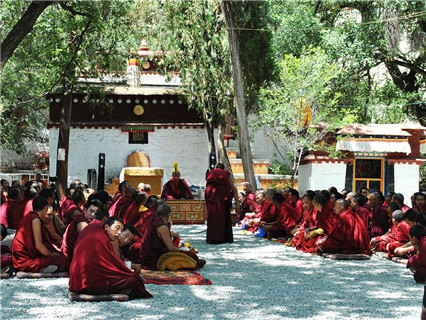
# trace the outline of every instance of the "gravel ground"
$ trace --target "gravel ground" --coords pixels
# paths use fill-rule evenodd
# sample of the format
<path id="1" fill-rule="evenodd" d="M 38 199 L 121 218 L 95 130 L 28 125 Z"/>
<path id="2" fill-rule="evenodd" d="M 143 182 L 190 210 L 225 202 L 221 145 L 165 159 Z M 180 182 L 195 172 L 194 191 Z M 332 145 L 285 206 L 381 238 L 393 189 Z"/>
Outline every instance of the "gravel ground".
<path id="1" fill-rule="evenodd" d="M 147 289 L 154 295 L 153 299 L 124 302 L 70 302 L 67 296 L 68 288 L 68 279 L 34 279 L 22 280 L 16 279 L 0 280 L 1 319 L 243 319 L 267 320 L 275 319 L 419 319 L 421 311 L 423 286 L 415 283 L 409 270 L 403 265 L 373 256 L 369 261 L 337 261 L 302 253 L 296 250 L 277 243 L 242 234 L 241 230 L 234 229 L 235 243 L 215 246 L 205 244 L 205 225 L 185 226 L 176 226 L 172 227 L 181 234 L 181 238 L 199 249 L 199 256 L 208 262 L 200 272 L 204 276 L 212 280 L 213 284 L 208 286 L 182 285 L 159 285 L 147 284 Z"/>

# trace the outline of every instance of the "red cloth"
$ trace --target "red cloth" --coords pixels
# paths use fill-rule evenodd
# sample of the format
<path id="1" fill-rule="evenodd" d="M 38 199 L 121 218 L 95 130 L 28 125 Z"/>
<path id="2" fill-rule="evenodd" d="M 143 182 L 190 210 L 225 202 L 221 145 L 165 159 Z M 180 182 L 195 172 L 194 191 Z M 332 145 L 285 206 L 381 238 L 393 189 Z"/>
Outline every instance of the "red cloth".
<path id="1" fill-rule="evenodd" d="M 270 237 L 274 237 L 274 234 L 278 234 L 284 231 L 287 236 L 291 236 L 290 231 L 293 230 L 300 220 L 301 216 L 297 210 L 291 206 L 284 202 L 282 202 L 277 212 L 277 219 L 271 226 L 269 231 Z"/>
<path id="2" fill-rule="evenodd" d="M 114 210 L 112 206 L 109 211 L 111 217 L 111 214 L 118 217 L 122 207 L 125 205 L 126 209 L 131 203 L 131 201 L 135 201 L 134 200 L 126 196 L 124 196 L 118 200 L 115 205 Z"/>
<path id="3" fill-rule="evenodd" d="M 208 216 L 207 225 L 207 236 L 206 241 L 209 243 L 233 243 L 232 221 L 230 212 L 232 203 L 231 203 L 233 195 L 231 186 L 229 181 L 230 175 L 229 171 L 218 168 L 212 170 L 207 174 L 205 196 L 207 207 Z"/>
<path id="4" fill-rule="evenodd" d="M 329 202 L 322 208 L 321 212 L 317 212 L 316 217 L 317 221 L 316 226 L 316 228 L 320 228 L 324 230 L 324 232 L 326 235 L 330 234 L 333 228 L 335 223 L 338 219 L 338 218 L 334 213 L 334 211 Z"/>
<path id="5" fill-rule="evenodd" d="M 264 200 L 264 203 L 260 206 L 258 207 L 258 211 L 261 215 L 260 219 L 262 220 L 260 221 L 271 222 L 272 222 L 276 220 L 277 219 L 277 215 L 276 208 L 272 203 L 267 200 Z"/>
<path id="6" fill-rule="evenodd" d="M 186 181 L 180 178 L 177 184 L 173 183 L 173 178 L 166 183 L 163 187 L 161 198 L 164 199 L 193 199 L 193 196 L 188 185 Z"/>
<path id="7" fill-rule="evenodd" d="M 370 238 L 383 235 L 388 232 L 389 229 L 391 225 L 391 220 L 390 220 L 388 215 L 386 209 L 382 207 L 381 207 L 376 211 L 373 209 L 371 210 L 370 215 L 370 221 L 369 230 Z"/>
<path id="8" fill-rule="evenodd" d="M 30 200 L 27 200 L 24 211 L 23 215 L 25 216 L 31 212 L 33 211 L 33 199 L 28 199 Z"/>
<path id="9" fill-rule="evenodd" d="M 89 224 L 89 222 L 85 217 L 84 215 L 80 215 L 76 217 L 75 217 L 71 223 L 67 227 L 63 237 L 62 247 L 61 249 L 63 253 L 68 259 L 70 261 L 72 261 L 75 244 L 79 235 L 79 233 L 77 227 L 79 223 L 84 222 L 88 224 Z"/>
<path id="10" fill-rule="evenodd" d="M 297 248 L 295 249 L 301 249 L 302 246 L 305 241 L 304 234 L 306 229 L 309 228 L 314 228 L 316 224 L 316 210 L 312 207 L 309 211 L 304 210 L 302 214 L 302 218 L 298 232 L 295 236 L 292 242 L 292 246 Z"/>
<path id="11" fill-rule="evenodd" d="M 59 266 L 59 271 L 67 271 L 69 266 L 68 261 L 65 256 L 61 254 L 57 256 L 44 256 L 36 249 L 32 226 L 32 221 L 35 219 L 39 219 L 41 223 L 41 220 L 39 216 L 36 212 L 32 212 L 24 217 L 19 226 L 12 244 L 12 260 L 15 268 L 21 271 L 34 272 L 38 272 L 40 268 L 46 267 L 49 265 L 54 264 Z M 53 245 L 52 241 L 48 232 L 43 224 L 41 226 L 43 243 L 50 252 L 58 252 Z"/>
<path id="12" fill-rule="evenodd" d="M 132 290 L 129 298 L 149 298 L 153 296 L 146 290 L 141 277 L 133 272 L 115 255 L 112 243 L 103 229 L 99 228 L 100 224 L 96 222 L 88 225 L 82 232 L 83 237 L 78 239 L 75 247 L 74 256 L 70 267 L 69 278 L 69 290 L 73 292 L 87 294 L 101 294 L 120 293 L 127 288 Z M 83 233 L 90 225 L 90 232 Z"/>
<path id="13" fill-rule="evenodd" d="M 117 207 L 116 210 L 115 215 L 122 219 L 124 219 L 125 214 L 126 216 L 126 210 L 127 212 L 128 208 L 132 206 L 135 202 L 132 198 L 124 197 L 125 201 L 121 203 L 121 205 L 119 209 L 117 211 Z"/>
<path id="14" fill-rule="evenodd" d="M 370 240 L 368 232 L 362 219 L 349 208 L 340 215 L 340 218 L 335 226 L 324 242 L 319 245 L 323 252 L 335 253 L 370 254 Z"/>
<path id="15" fill-rule="evenodd" d="M 369 209 L 368 211 L 365 207 L 359 207 L 356 213 L 363 221 L 367 229 L 368 229 L 369 223 L 370 223 L 369 219 L 370 215 Z"/>
<path id="16" fill-rule="evenodd" d="M 17 229 L 22 219 L 23 219 L 25 206 L 27 203 L 28 199 L 18 202 L 14 200 L 9 200 L 4 203 L 0 208 L 0 223 L 4 224 L 8 229 Z"/>
<path id="17" fill-rule="evenodd" d="M 293 201 L 289 204 L 293 207 L 300 213 L 301 216 L 304 210 L 302 205 L 302 201 L 301 198 L 298 198 L 295 203 L 294 201 L 293 203 Z"/>
<path id="18" fill-rule="evenodd" d="M 133 225 L 133 226 L 140 220 L 141 214 L 139 211 L 141 204 L 139 204 L 134 201 L 134 202 L 129 205 L 125 211 L 122 218 L 124 222 L 124 223 Z"/>
<path id="19" fill-rule="evenodd" d="M 394 250 L 399 247 L 407 243 L 411 240 L 410 238 L 409 231 L 411 227 L 403 220 L 398 225 L 395 230 L 395 233 L 393 238 L 388 248 L 388 256 L 393 258 L 394 254 Z"/>
<path id="20" fill-rule="evenodd" d="M 117 191 L 117 192 L 114 196 L 112 200 L 111 205 L 114 205 L 119 199 L 123 197 L 123 194 L 121 192 Z"/>
<path id="21" fill-rule="evenodd" d="M 68 197 L 64 197 L 61 202 L 60 205 L 60 209 L 61 207 L 59 218 L 60 216 L 61 221 L 62 221 L 64 213 L 66 212 L 69 207 L 69 206 L 73 205 L 73 201 L 72 200 L 67 198 Z"/>
<path id="22" fill-rule="evenodd" d="M 425 283 L 426 277 L 426 237 L 424 237 L 420 240 L 419 245 L 419 254 L 413 256 L 409 259 L 407 264 L 407 268 L 415 268 L 414 279 L 417 283 Z"/>
<path id="23" fill-rule="evenodd" d="M 68 206 L 67 210 L 62 212 L 62 221 L 66 227 L 67 226 L 71 223 L 71 222 L 73 219 L 71 216 L 73 212 L 77 210 L 82 214 L 82 212 L 80 208 L 75 204 L 74 203 L 69 206 Z"/>

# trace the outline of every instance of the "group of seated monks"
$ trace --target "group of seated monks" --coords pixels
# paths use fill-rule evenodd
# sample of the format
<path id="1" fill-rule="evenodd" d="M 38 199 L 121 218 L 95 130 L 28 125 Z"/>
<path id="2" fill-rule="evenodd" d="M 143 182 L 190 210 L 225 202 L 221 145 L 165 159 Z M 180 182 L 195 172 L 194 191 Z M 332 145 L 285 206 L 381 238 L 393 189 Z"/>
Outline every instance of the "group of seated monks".
<path id="1" fill-rule="evenodd" d="M 73 183 L 66 191 L 57 211 L 53 209 L 55 197 L 54 191 L 49 187 L 44 187 L 35 182 L 30 185 L 40 187 L 32 193 L 32 198 L 24 196 L 19 188 L 9 188 L 5 203 L 0 207 L 1 241 L 7 236 L 7 229 L 17 229 L 10 248 L 2 245 L 1 261 L 2 273 L 23 271 L 37 273 L 69 272 L 69 290 L 74 293 L 89 294 L 101 294 L 124 293 L 131 299 L 153 297 L 145 289 L 140 273 L 142 269 L 160 270 L 198 269 L 204 267 L 205 261 L 198 258 L 196 249 L 182 246 L 178 233 L 171 230 L 171 208 L 162 199 L 132 187 L 125 181 L 119 185 L 119 190 L 113 199 L 104 190 L 88 194 L 81 183 Z"/>
<path id="2" fill-rule="evenodd" d="M 343 190 L 341 194 L 333 186 L 329 190 L 315 191 L 308 190 L 300 199 L 298 191 L 292 188 L 283 189 L 278 192 L 274 189 L 252 191 L 250 184 L 246 182 L 243 186 L 244 191 L 239 193 L 239 198 L 241 211 L 237 213 L 240 227 L 260 237 L 282 241 L 304 252 L 317 254 L 330 253 L 357 254 L 369 254 L 377 252 L 381 252 L 389 257 L 399 257 L 408 259 L 407 267 L 413 271 L 415 281 L 419 283 L 426 283 L 426 215 L 426 194 L 419 192 L 415 193 L 412 198 L 411 209 L 404 201 L 403 194 L 390 192 L 384 197 L 381 192 L 370 192 L 364 187 L 359 194 Z"/>

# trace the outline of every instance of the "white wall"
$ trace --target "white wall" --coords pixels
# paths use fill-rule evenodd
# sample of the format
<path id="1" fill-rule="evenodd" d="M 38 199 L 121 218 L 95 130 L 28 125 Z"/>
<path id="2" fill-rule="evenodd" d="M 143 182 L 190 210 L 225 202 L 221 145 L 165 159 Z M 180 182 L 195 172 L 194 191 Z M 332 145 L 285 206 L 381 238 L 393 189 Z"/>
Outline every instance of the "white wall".
<path id="1" fill-rule="evenodd" d="M 86 182 L 88 169 L 98 169 L 98 153 L 105 153 L 106 162 L 105 167 L 105 177 L 107 181 L 119 176 L 121 169 L 126 167 L 127 157 L 134 151 L 140 150 L 146 152 L 151 161 L 151 167 L 160 167 L 164 169 L 166 175 L 170 179 L 174 160 L 179 163 L 179 170 L 182 176 L 189 184 L 205 184 L 205 173 L 208 167 L 208 142 L 205 128 L 173 129 L 169 127 L 165 129 L 156 128 L 154 132 L 148 133 L 148 144 L 128 144 L 129 133 L 121 132 L 119 128 L 109 129 L 78 129 L 72 128 L 70 134 L 70 148 L 68 172 L 69 183 L 78 178 Z M 58 128 L 51 128 L 50 133 L 50 173 L 53 177 L 56 173 L 56 165 L 58 134 Z"/>
<path id="2" fill-rule="evenodd" d="M 411 202 L 410 198 L 414 193 L 419 191 L 419 165 L 413 164 L 404 164 L 396 163 L 394 166 L 394 180 L 395 186 L 394 191 L 397 193 L 402 193 L 404 196 L 404 201 L 407 205 L 411 207 Z"/>
<path id="3" fill-rule="evenodd" d="M 343 163 L 311 163 L 302 165 L 299 167 L 298 180 L 298 186 L 299 192 L 302 196 L 307 190 L 326 190 L 332 186 L 336 187 L 339 192 L 344 189 L 345 185 L 346 164 L 342 162 Z"/>

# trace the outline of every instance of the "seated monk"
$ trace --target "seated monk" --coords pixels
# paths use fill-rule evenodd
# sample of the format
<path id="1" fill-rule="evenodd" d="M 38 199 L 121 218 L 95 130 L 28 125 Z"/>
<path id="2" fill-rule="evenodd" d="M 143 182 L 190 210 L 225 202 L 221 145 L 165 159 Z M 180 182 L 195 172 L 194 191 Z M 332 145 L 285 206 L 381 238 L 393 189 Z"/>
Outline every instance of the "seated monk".
<path id="1" fill-rule="evenodd" d="M 340 217 L 329 235 L 318 240 L 317 243 L 317 251 L 323 253 L 334 253 L 357 254 L 370 254 L 370 241 L 367 229 L 362 219 L 357 214 L 353 212 L 349 205 L 349 202 L 343 199 L 340 199 L 335 202 L 335 213 Z"/>
<path id="2" fill-rule="evenodd" d="M 113 212 L 113 216 L 119 217 L 122 219 L 127 208 L 134 203 L 135 200 L 132 198 L 135 197 L 138 193 L 138 192 L 135 187 L 129 186 L 128 186 L 125 191 L 125 195 L 116 202 L 114 211 Z M 111 215 L 111 207 L 109 211 Z"/>
<path id="3" fill-rule="evenodd" d="M 72 195 L 72 199 L 73 203 L 69 205 L 66 211 L 62 211 L 62 221 L 66 228 L 72 220 L 77 216 L 82 214 L 81 206 L 85 206 L 85 199 L 84 194 L 83 192 L 79 190 L 75 190 Z"/>
<path id="4" fill-rule="evenodd" d="M 289 188 L 288 200 L 288 204 L 295 208 L 301 216 L 303 212 L 304 211 L 302 203 L 302 199 L 299 197 L 299 193 L 298 190 L 291 188 Z"/>
<path id="5" fill-rule="evenodd" d="M 168 224 L 171 219 L 171 207 L 166 204 L 160 204 L 157 208 L 156 215 L 149 222 L 149 224 L 146 228 L 145 234 L 142 235 L 141 246 L 139 254 L 139 260 L 143 268 L 151 270 L 157 270 L 157 263 L 161 256 L 170 252 L 180 252 L 185 254 L 195 260 L 196 264 L 195 268 L 198 269 L 203 267 L 206 261 L 199 259 L 195 253 L 188 251 L 183 251 L 173 244 Z"/>
<path id="6" fill-rule="evenodd" d="M 0 234 L 1 254 L 0 266 L 1 268 L 1 273 L 4 273 L 9 271 L 12 264 L 11 251 L 9 246 L 5 244 L 4 244 L 3 240 L 7 237 L 8 234 L 7 229 L 4 224 L 0 224 L 0 229 L 1 233 Z"/>
<path id="7" fill-rule="evenodd" d="M 250 218 L 246 222 L 246 230 L 249 226 L 254 232 L 263 220 L 266 223 L 271 223 L 278 219 L 277 218 L 276 208 L 273 203 L 265 199 L 266 192 L 263 190 L 259 190 L 256 194 L 257 204 L 256 213 L 247 213 L 246 216 L 250 215 Z"/>
<path id="8" fill-rule="evenodd" d="M 103 205 L 99 200 L 93 200 L 86 204 L 83 214 L 76 217 L 73 220 L 68 226 L 64 234 L 61 250 L 71 263 L 72 260 L 75 244 L 80 233 L 93 219 L 95 214 Z"/>
<path id="9" fill-rule="evenodd" d="M 415 247 L 418 253 L 409 259 L 407 266 L 409 268 L 414 272 L 414 280 L 418 283 L 426 283 L 426 231 L 424 227 L 420 225 L 416 225 L 410 228 L 410 232 L 411 242 Z"/>
<path id="10" fill-rule="evenodd" d="M 67 258 L 58 250 L 54 246 L 45 226 L 51 222 L 53 213 L 49 209 L 47 198 L 41 197 L 36 197 L 33 202 L 33 211 L 24 218 L 18 228 L 12 244 L 12 259 L 14 267 L 20 271 L 35 272 L 44 272 L 67 271 L 69 266 Z"/>
<path id="11" fill-rule="evenodd" d="M 68 207 L 73 204 L 72 195 L 76 189 L 66 188 L 64 192 L 65 193 L 62 199 L 59 204 L 60 209 L 59 212 L 59 217 L 61 220 L 62 222 L 62 214 L 67 211 Z"/>
<path id="12" fill-rule="evenodd" d="M 136 228 L 129 224 L 124 224 L 123 230 L 117 240 L 113 241 L 113 245 L 115 253 L 118 258 L 123 261 L 131 261 L 129 248 L 129 244 L 133 241 L 134 237 L 138 234 Z M 131 269 L 135 271 L 138 275 L 141 271 L 141 267 L 140 264 L 135 263 L 131 262 Z"/>
<path id="13" fill-rule="evenodd" d="M 241 191 L 238 194 L 239 207 L 240 209 L 238 219 L 243 221 L 245 217 L 253 217 L 256 213 L 255 214 L 256 208 L 256 203 L 250 198 L 246 196 L 245 192 Z"/>
<path id="14" fill-rule="evenodd" d="M 388 234 L 378 237 L 372 238 L 371 241 L 372 246 L 376 246 L 378 252 L 389 252 L 389 257 L 392 257 L 395 249 L 405 244 L 410 241 L 409 231 L 410 227 L 403 219 L 405 214 L 400 210 L 395 210 L 392 215 L 392 220 L 393 226 Z M 392 203 L 387 207 L 390 208 L 393 203 Z"/>
<path id="15" fill-rule="evenodd" d="M 162 190 L 161 199 L 193 199 L 193 196 L 186 181 L 182 179 L 180 173 L 178 169 L 178 163 L 174 162 L 173 166 L 174 166 L 172 174 L 172 178 L 164 185 Z"/>
<path id="16" fill-rule="evenodd" d="M 382 196 L 379 192 L 374 192 L 369 195 L 369 199 L 368 203 L 371 208 L 370 215 L 370 224 L 368 230 L 370 234 L 370 238 L 377 236 L 381 236 L 387 232 L 391 226 L 391 220 L 388 215 L 385 208 L 383 206 Z"/>
<path id="17" fill-rule="evenodd" d="M 263 230 L 267 232 L 267 238 L 288 237 L 292 237 L 295 233 L 297 231 L 296 226 L 301 219 L 301 215 L 297 210 L 286 203 L 283 196 L 277 192 L 273 197 L 273 203 L 277 209 L 277 220 L 271 223 L 260 222 Z"/>
<path id="18" fill-rule="evenodd" d="M 122 218 L 125 224 L 135 225 L 140 219 L 141 217 L 141 206 L 144 206 L 148 198 L 146 193 L 138 193 L 134 198 L 134 202 L 130 204 L 125 211 Z"/>
<path id="19" fill-rule="evenodd" d="M 8 190 L 8 194 L 7 201 L 1 205 L 0 210 L 0 223 L 4 224 L 8 229 L 17 229 L 18 226 L 23 217 L 23 209 L 25 208 L 20 208 L 20 204 L 23 196 L 18 188 L 12 188 Z"/>
<path id="20" fill-rule="evenodd" d="M 365 202 L 365 198 L 363 195 L 359 194 L 354 194 L 349 202 L 352 209 L 363 221 L 367 229 L 368 229 L 370 221 L 369 220 L 370 214 L 369 210 L 364 207 Z"/>
<path id="21" fill-rule="evenodd" d="M 302 205 L 304 210 L 302 214 L 302 219 L 299 227 L 294 235 L 292 242 L 292 246 L 298 249 L 302 249 L 303 244 L 305 240 L 309 239 L 309 230 L 315 229 L 316 221 L 316 212 L 313 206 L 313 202 L 314 194 L 310 193 L 306 193 L 302 198 Z"/>
<path id="22" fill-rule="evenodd" d="M 121 219 L 117 217 L 108 217 L 104 224 L 103 229 L 99 228 L 99 222 L 95 222 L 94 226 L 89 233 L 84 232 L 90 225 L 83 230 L 75 246 L 74 257 L 71 263 L 69 275 L 69 290 L 76 293 L 83 294 L 99 295 L 104 294 L 127 294 L 130 299 L 151 298 L 152 296 L 145 288 L 142 279 L 139 274 L 132 272 L 115 254 L 112 242 L 117 240 L 121 233 L 124 225 Z"/>

